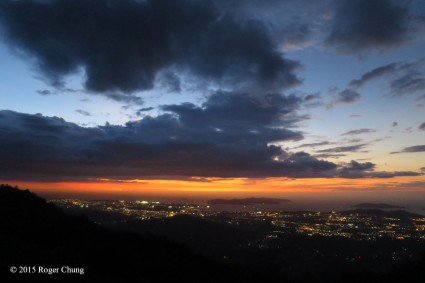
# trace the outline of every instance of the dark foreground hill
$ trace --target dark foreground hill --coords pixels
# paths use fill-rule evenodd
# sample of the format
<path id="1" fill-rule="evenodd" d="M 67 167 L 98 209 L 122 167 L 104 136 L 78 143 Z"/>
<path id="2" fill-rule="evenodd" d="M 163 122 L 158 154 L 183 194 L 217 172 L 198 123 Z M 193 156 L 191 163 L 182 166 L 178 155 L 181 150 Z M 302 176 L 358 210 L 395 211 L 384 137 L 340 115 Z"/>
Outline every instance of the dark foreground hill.
<path id="1" fill-rule="evenodd" d="M 126 229 L 141 233 L 113 231 L 98 225 L 81 216 L 71 216 L 30 192 L 8 186 L 0 185 L 0 282 L 96 282 L 268 282 L 300 283 L 305 282 L 327 282 L 331 283 L 354 282 L 370 283 L 375 282 L 396 282 L 423 283 L 424 257 L 382 268 L 382 263 L 374 266 L 363 257 L 389 253 L 394 249 L 402 248 L 411 249 L 406 245 L 412 242 L 397 242 L 386 240 L 368 243 L 339 238 L 330 238 L 290 236 L 275 240 L 278 247 L 267 250 L 242 249 L 238 252 L 234 250 L 235 239 L 261 236 L 262 230 L 268 230 L 267 226 L 254 226 L 235 231 L 232 227 L 185 217 L 175 218 L 170 221 L 129 222 L 117 230 Z M 211 260 L 194 252 L 186 245 L 173 242 L 164 237 L 145 234 L 146 230 L 170 236 L 172 232 L 180 242 L 187 238 L 186 243 L 209 254 L 214 250 L 231 250 L 235 253 L 225 261 L 238 264 L 228 266 L 221 262 Z M 39 274 L 39 267 L 50 268 L 84 268 L 84 273 L 62 274 L 60 270 L 52 274 Z M 357 254 L 363 256 L 352 262 L 345 254 Z M 419 250 L 423 249 L 423 241 L 414 245 Z M 10 273 L 11 266 L 18 267 L 17 273 Z M 353 268 L 344 269 L 347 264 Z M 30 275 L 34 266 L 36 272 Z M 206 241 L 207 238 L 213 238 L 213 241 Z"/>
<path id="2" fill-rule="evenodd" d="M 51 278 L 55 282 L 253 282 L 258 281 L 255 277 L 227 267 L 221 263 L 210 260 L 191 251 L 187 246 L 170 241 L 163 237 L 150 235 L 143 235 L 126 232 L 114 232 L 99 226 L 83 217 L 69 216 L 53 205 L 40 198 L 27 190 L 21 190 L 5 185 L 0 185 L 0 256 L 1 266 L 0 282 L 36 280 L 39 276 L 46 280 Z M 61 267 L 84 268 L 84 274 L 75 273 L 63 275 Z M 52 274 L 40 274 L 40 267 L 60 269 Z M 12 265 L 18 268 L 16 273 L 9 272 Z"/>

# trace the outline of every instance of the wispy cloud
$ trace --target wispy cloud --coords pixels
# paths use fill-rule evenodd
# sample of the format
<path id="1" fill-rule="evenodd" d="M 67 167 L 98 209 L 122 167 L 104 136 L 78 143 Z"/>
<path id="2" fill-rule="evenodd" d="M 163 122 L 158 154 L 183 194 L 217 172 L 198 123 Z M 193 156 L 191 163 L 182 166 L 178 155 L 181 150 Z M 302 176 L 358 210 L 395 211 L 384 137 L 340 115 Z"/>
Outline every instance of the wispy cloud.
<path id="1" fill-rule="evenodd" d="M 363 74 L 360 78 L 352 80 L 349 85 L 350 87 L 355 89 L 361 87 L 367 83 L 382 80 L 388 89 L 392 96 L 397 96 L 415 94 L 423 95 L 423 90 L 425 87 L 425 57 L 412 62 L 403 62 L 391 63 L 371 70 Z M 418 100 L 420 100 L 419 96 Z"/>
<path id="2" fill-rule="evenodd" d="M 358 135 L 368 133 L 372 133 L 376 132 L 376 130 L 367 128 L 363 128 L 361 129 L 351 130 L 340 135 L 343 135 L 341 136 L 350 135 Z"/>
<path id="3" fill-rule="evenodd" d="M 425 152 L 425 145 L 418 145 L 414 146 L 406 147 L 400 151 L 391 152 L 391 154 L 406 153 L 412 153 L 421 152 Z"/>
<path id="4" fill-rule="evenodd" d="M 90 112 L 89 112 L 85 110 L 80 109 L 76 109 L 75 112 L 85 116 L 91 116 Z"/>
<path id="5" fill-rule="evenodd" d="M 369 144 L 366 143 L 362 144 L 346 146 L 342 146 L 324 149 L 323 150 L 319 150 L 316 152 L 321 153 L 334 153 L 353 152 L 358 152 L 364 149 L 364 147 L 368 145 Z"/>
<path id="6" fill-rule="evenodd" d="M 306 147 L 316 147 L 326 145 L 328 145 L 332 143 L 328 141 L 324 141 L 322 142 L 308 143 L 302 144 L 298 146 L 293 148 L 294 149 Z"/>
<path id="7" fill-rule="evenodd" d="M 352 104 L 357 102 L 361 99 L 362 95 L 358 92 L 354 90 L 348 88 L 341 91 L 337 91 L 336 95 L 333 101 L 328 104 L 327 106 L 328 108 L 332 108 L 340 104 Z"/>

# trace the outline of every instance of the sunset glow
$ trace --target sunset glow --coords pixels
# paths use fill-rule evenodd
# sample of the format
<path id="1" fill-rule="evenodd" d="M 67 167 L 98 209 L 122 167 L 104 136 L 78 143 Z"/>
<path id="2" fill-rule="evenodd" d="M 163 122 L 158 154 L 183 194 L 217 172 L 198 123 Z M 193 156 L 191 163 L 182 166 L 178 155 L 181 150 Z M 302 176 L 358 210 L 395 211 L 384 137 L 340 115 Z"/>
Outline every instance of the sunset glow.
<path id="1" fill-rule="evenodd" d="M 266 195 L 276 197 L 283 197 L 298 200 L 308 198 L 314 198 L 335 200 L 340 199 L 383 199 L 387 198 L 399 201 L 408 198 L 424 201 L 423 188 L 425 181 L 424 177 L 417 178 L 407 177 L 397 177 L 389 179 L 348 179 L 338 178 L 330 179 L 326 178 L 304 179 L 271 178 L 263 179 L 226 179 L 208 178 L 201 180 L 194 179 L 190 181 L 184 180 L 133 180 L 117 182 L 110 181 L 78 182 L 25 182 L 13 180 L 7 182 L 19 185 L 45 196 L 67 197 L 86 197 L 97 199 L 108 199 L 115 198 L 138 199 L 145 197 L 153 199 L 167 197 L 175 198 L 206 199 L 217 197 L 257 197 Z"/>

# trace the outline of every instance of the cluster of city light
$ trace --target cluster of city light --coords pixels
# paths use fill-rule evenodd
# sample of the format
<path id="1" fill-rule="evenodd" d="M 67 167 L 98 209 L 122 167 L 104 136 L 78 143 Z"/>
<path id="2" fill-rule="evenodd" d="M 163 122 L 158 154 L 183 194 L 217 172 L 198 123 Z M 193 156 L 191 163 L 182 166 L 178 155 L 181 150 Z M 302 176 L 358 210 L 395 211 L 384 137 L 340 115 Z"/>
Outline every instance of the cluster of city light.
<path id="1" fill-rule="evenodd" d="M 425 218 L 420 217 L 416 218 L 403 219 L 370 214 L 364 214 L 360 212 L 336 212 L 324 213 L 322 212 L 312 213 L 286 212 L 274 217 L 272 223 L 277 226 L 287 229 L 294 229 L 298 234 L 329 236 L 337 236 L 362 240 L 376 240 L 383 237 L 389 237 L 395 239 L 401 239 L 413 238 L 425 240 Z"/>
<path id="2" fill-rule="evenodd" d="M 269 223 L 275 226 L 274 232 L 266 236 L 266 240 L 275 238 L 280 234 L 292 233 L 312 236 L 316 235 L 329 237 L 333 236 L 349 238 L 359 240 L 375 240 L 385 237 L 402 240 L 410 238 L 414 239 L 425 240 L 425 217 L 418 217 L 406 219 L 370 214 L 364 214 L 360 212 L 301 212 L 297 211 L 273 212 L 257 210 L 249 212 L 245 211 L 218 211 L 206 204 L 172 203 L 142 200 L 130 201 L 121 200 L 116 201 L 81 200 L 75 199 L 56 199 L 51 201 L 61 207 L 66 208 L 92 209 L 101 211 L 118 213 L 135 219 L 144 220 L 155 218 L 173 217 L 179 215 L 189 215 L 215 221 L 225 222 L 234 225 L 248 224 Z"/>

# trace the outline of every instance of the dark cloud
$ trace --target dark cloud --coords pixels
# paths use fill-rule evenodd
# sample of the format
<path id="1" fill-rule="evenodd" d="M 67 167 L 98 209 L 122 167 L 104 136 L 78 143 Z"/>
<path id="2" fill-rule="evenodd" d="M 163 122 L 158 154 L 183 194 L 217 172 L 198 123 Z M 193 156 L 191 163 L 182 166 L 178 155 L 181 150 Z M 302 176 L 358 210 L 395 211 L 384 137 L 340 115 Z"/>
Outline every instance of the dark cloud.
<path id="1" fill-rule="evenodd" d="M 330 174 L 337 169 L 337 165 L 331 162 L 319 160 L 305 152 L 298 152 L 292 154 L 287 158 L 282 161 L 283 167 L 288 172 L 288 176 L 291 177 L 304 178 L 308 176 L 315 177 L 324 177 Z"/>
<path id="2" fill-rule="evenodd" d="M 376 164 L 369 162 L 362 163 L 352 160 L 349 164 L 343 165 L 339 170 L 339 177 L 346 178 L 390 178 L 398 176 L 418 176 L 422 173 L 407 171 L 397 171 L 393 172 L 379 171 L 374 171 Z"/>
<path id="3" fill-rule="evenodd" d="M 91 115 L 88 111 L 80 109 L 78 109 L 74 111 L 82 115 L 87 116 L 91 116 Z"/>
<path id="4" fill-rule="evenodd" d="M 285 50 L 297 50 L 309 46 L 314 40 L 314 36 L 318 31 L 325 15 L 328 11 L 329 0 L 322 1 L 298 0 L 246 0 L 242 1 L 236 0 L 215 0 L 215 2 L 222 12 L 229 14 L 238 21 L 255 20 L 261 21 L 273 32 L 275 41 Z"/>
<path id="5" fill-rule="evenodd" d="M 344 178 L 391 178 L 399 176 L 418 176 L 422 175 L 421 173 L 409 171 L 396 171 L 392 172 L 380 171 L 343 171 L 339 176 L 339 177 Z"/>
<path id="6" fill-rule="evenodd" d="M 261 16 L 265 17 L 276 14 L 278 16 L 287 15 L 291 15 L 302 10 L 307 14 L 317 14 L 323 4 L 315 2 L 317 1 L 305 0 L 246 0 L 242 1 L 238 0 L 215 0 L 215 2 L 220 9 L 227 12 L 232 12 L 232 15 L 244 19 L 249 18 L 253 18 Z"/>
<path id="7" fill-rule="evenodd" d="M 358 171 L 372 170 L 374 169 L 376 165 L 370 162 L 362 163 L 352 160 L 348 165 L 343 167 L 344 170 L 351 171 L 355 170 Z"/>
<path id="8" fill-rule="evenodd" d="M 409 25 L 412 18 L 409 12 L 408 6 L 410 1 L 374 0 L 339 0 L 334 2 L 336 6 L 330 34 L 325 41 L 328 44 L 345 53 L 359 53 L 370 50 L 381 50 L 400 46 L 408 41 L 410 29 Z"/>
<path id="9" fill-rule="evenodd" d="M 369 172 L 374 167 L 366 163 L 362 164 L 353 162 L 349 165 L 338 166 L 334 163 L 318 159 L 305 152 L 287 152 L 273 143 L 301 139 L 302 135 L 298 132 L 286 129 L 293 126 L 293 122 L 285 119 L 297 106 L 300 101 L 292 97 L 273 95 L 260 100 L 245 95 L 217 93 L 206 101 L 202 107 L 189 104 L 163 106 L 165 113 L 156 117 L 146 116 L 139 121 L 129 122 L 123 126 L 107 125 L 93 128 L 85 128 L 56 117 L 45 117 L 41 115 L 22 114 L 10 111 L 0 111 L 0 152 L 2 179 L 12 180 L 16 178 L 28 180 L 57 181 L 87 181 L 102 178 L 117 180 L 125 180 L 149 178 L 234 177 L 291 177 L 295 178 L 334 177 L 360 178 L 365 177 L 391 177 L 399 175 L 418 174 L 414 172 Z M 357 147 L 333 149 L 328 152 L 358 151 L 363 145 Z M 229 118 L 234 122 L 228 124 Z"/>
<path id="10" fill-rule="evenodd" d="M 171 68 L 183 74 L 187 73 L 200 79 L 233 89 L 252 88 L 270 90 L 278 90 L 296 85 L 301 82 L 294 73 L 300 63 L 283 58 L 265 25 L 260 21 L 251 20 L 243 21 L 233 19 L 230 14 L 218 9 L 213 1 L 203 1 L 183 0 L 178 1 L 158 0 L 137 1 L 133 0 L 100 0 L 96 1 L 76 0 L 59 0 L 29 1 L 1 1 L 0 6 L 0 21 L 6 42 L 14 48 L 27 55 L 50 84 L 58 88 L 64 88 L 64 78 L 83 69 L 85 74 L 85 88 L 91 92 L 106 93 L 110 98 L 120 100 L 132 100 L 121 94 L 152 89 L 157 81 L 168 86 L 172 91 L 179 91 L 179 79 L 174 74 L 165 72 Z"/>
<path id="11" fill-rule="evenodd" d="M 423 123 L 419 126 L 419 130 L 421 130 L 425 131 L 425 122 Z"/>
<path id="12" fill-rule="evenodd" d="M 395 152 L 391 152 L 391 154 L 406 153 L 424 152 L 425 152 L 425 145 L 417 145 L 415 146 L 407 147 L 403 149 L 400 151 Z"/>
<path id="13" fill-rule="evenodd" d="M 280 31 L 281 44 L 282 44 L 284 50 L 295 50 L 302 49 L 310 44 L 311 44 L 312 36 L 313 31 L 312 31 L 310 26 L 304 23 L 295 23 L 290 25 L 289 25 Z"/>
<path id="14" fill-rule="evenodd" d="M 367 128 L 361 128 L 363 129 L 358 129 L 349 131 L 342 134 L 341 134 L 342 136 L 347 135 L 357 135 L 361 134 L 370 133 L 376 132 L 376 130 Z"/>
<path id="15" fill-rule="evenodd" d="M 165 88 L 168 92 L 176 93 L 180 93 L 181 91 L 181 81 L 179 77 L 173 72 L 172 72 L 169 71 L 159 75 L 159 80 L 161 83 L 161 87 Z"/>
<path id="16" fill-rule="evenodd" d="M 48 117 L 5 111 L 0 111 L 0 151 L 2 178 L 24 177 L 30 179 L 41 179 L 46 180 L 104 178 L 119 179 L 148 178 L 154 176 L 246 177 L 289 176 L 316 177 L 336 168 L 336 164 L 316 159 L 305 153 L 288 153 L 271 143 L 301 139 L 302 135 L 298 132 L 286 129 L 294 126 L 293 118 L 287 120 L 286 116 L 292 115 L 301 100 L 293 96 L 270 95 L 260 99 L 241 94 L 217 93 L 209 98 L 202 107 L 191 104 L 171 105 L 163 106 L 164 113 L 156 117 L 147 116 L 138 121 L 128 123 L 124 126 L 107 125 L 94 128 L 84 128 L 55 117 Z"/>
<path id="17" fill-rule="evenodd" d="M 186 103 L 179 105 L 167 105 L 162 107 L 163 110 L 172 112 L 179 115 L 181 121 L 188 125 L 195 126 L 199 126 L 204 125 L 207 121 L 218 129 L 232 129 L 234 126 L 236 131 L 241 125 L 254 131 L 259 127 L 266 125 L 277 127 L 291 127 L 300 118 L 296 118 L 292 115 L 299 106 L 301 100 L 295 96 L 283 96 L 276 94 L 267 95 L 260 99 L 254 98 L 246 94 L 233 94 L 225 92 L 219 92 L 212 96 L 203 104 L 204 108 L 202 110 L 198 107 L 190 103 Z"/>
<path id="18" fill-rule="evenodd" d="M 370 175 L 370 171 L 373 171 L 375 167 L 375 164 L 368 162 L 362 163 L 352 160 L 351 162 L 345 165 L 344 165 L 340 168 L 339 175 L 346 178 L 358 178 L 361 176 L 365 175 L 365 171 L 366 172 L 368 172 L 366 175 Z"/>

